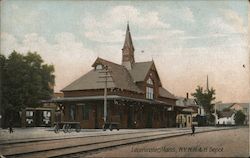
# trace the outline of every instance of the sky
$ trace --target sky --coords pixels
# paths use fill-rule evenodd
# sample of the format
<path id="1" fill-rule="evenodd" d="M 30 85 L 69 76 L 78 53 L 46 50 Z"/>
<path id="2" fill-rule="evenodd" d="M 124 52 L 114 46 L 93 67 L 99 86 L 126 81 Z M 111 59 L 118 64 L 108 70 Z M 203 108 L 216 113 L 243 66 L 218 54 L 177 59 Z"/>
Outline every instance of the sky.
<path id="1" fill-rule="evenodd" d="M 155 1 L 92 1 L 66 0 L 62 1 L 54 0 L 47 1 L 43 0 L 1 0 L 1 53 L 7 56 L 14 50 L 23 54 L 29 51 L 39 53 L 47 64 L 53 64 L 55 68 L 56 82 L 55 91 L 58 92 L 70 83 L 92 69 L 91 64 L 99 57 L 121 64 L 122 53 L 121 49 L 124 41 L 127 22 L 129 22 L 132 37 L 135 49 L 135 62 L 154 60 L 158 72 L 163 86 L 176 96 L 186 96 L 186 92 L 193 93 L 198 85 L 205 87 L 207 74 L 209 78 L 209 86 L 216 90 L 216 101 L 229 102 L 250 102 L 250 59 L 248 41 L 248 0 L 219 0 L 207 1 L 203 0 Z"/>

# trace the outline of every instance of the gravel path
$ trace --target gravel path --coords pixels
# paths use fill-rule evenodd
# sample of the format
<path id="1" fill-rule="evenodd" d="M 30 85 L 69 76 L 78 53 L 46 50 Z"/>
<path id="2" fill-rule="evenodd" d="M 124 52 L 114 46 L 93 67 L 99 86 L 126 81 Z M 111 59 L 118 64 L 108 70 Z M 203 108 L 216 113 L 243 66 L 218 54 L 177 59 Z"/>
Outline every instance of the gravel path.
<path id="1" fill-rule="evenodd" d="M 204 133 L 198 134 L 194 136 L 190 136 L 190 135 L 173 138 L 164 139 L 159 141 L 153 141 L 146 143 L 120 147 L 109 149 L 105 151 L 101 151 L 98 153 L 94 153 L 91 155 L 87 155 L 87 157 L 249 157 L 249 132 L 248 128 L 241 128 L 239 129 L 227 130 Z"/>

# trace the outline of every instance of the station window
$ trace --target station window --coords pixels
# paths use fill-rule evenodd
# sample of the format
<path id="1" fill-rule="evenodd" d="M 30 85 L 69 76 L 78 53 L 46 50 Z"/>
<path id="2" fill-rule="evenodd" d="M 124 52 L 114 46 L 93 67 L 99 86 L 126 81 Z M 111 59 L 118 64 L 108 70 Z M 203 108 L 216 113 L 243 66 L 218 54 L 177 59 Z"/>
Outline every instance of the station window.
<path id="1" fill-rule="evenodd" d="M 35 112 L 31 111 L 26 111 L 26 117 L 33 117 L 33 113 Z"/>
<path id="2" fill-rule="evenodd" d="M 89 113 L 91 109 L 91 106 L 89 105 L 83 105 L 82 108 L 83 120 L 89 120 Z"/>
<path id="3" fill-rule="evenodd" d="M 46 117 L 46 118 L 51 116 L 51 112 L 49 111 L 43 111 L 43 116 Z"/>
<path id="4" fill-rule="evenodd" d="M 153 94 L 154 96 L 154 91 L 153 86 L 154 88 L 153 81 L 150 76 L 147 81 L 146 94 L 146 99 L 153 99 L 154 98 Z"/>
<path id="5" fill-rule="evenodd" d="M 146 98 L 149 99 L 153 99 L 154 91 L 153 93 L 153 88 L 151 87 L 146 87 Z"/>
<path id="6" fill-rule="evenodd" d="M 70 105 L 70 120 L 72 120 L 72 121 L 76 119 L 76 106 L 74 105 Z"/>

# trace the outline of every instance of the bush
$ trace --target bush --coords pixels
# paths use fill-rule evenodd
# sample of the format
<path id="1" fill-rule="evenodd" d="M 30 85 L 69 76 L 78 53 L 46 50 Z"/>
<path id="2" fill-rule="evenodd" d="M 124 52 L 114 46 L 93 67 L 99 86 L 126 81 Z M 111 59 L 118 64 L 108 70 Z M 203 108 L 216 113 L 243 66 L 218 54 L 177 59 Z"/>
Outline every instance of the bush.
<path id="1" fill-rule="evenodd" d="M 234 118 L 235 120 L 235 124 L 238 125 L 243 125 L 246 117 L 244 113 L 241 111 L 237 111 Z"/>

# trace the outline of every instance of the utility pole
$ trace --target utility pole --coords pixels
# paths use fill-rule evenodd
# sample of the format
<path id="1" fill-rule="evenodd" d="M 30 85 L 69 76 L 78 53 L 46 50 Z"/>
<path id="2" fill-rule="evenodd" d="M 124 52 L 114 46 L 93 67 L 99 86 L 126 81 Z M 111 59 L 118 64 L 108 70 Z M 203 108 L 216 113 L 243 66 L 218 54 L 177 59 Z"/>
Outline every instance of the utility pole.
<path id="1" fill-rule="evenodd" d="M 107 79 L 113 77 L 108 73 L 112 72 L 108 70 L 108 66 L 103 66 L 103 71 L 98 72 L 104 74 L 99 77 L 100 78 L 104 78 L 104 81 L 97 81 L 103 83 L 104 83 L 104 125 L 106 124 L 107 120 L 107 86 L 108 82 L 112 82 L 114 81 L 110 81 Z"/>
<path id="2" fill-rule="evenodd" d="M 105 81 L 104 94 L 104 123 L 106 123 L 107 119 L 107 69 L 105 72 Z"/>

